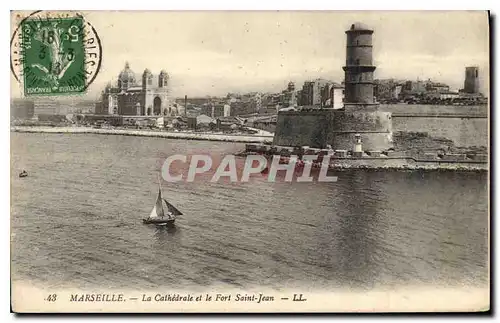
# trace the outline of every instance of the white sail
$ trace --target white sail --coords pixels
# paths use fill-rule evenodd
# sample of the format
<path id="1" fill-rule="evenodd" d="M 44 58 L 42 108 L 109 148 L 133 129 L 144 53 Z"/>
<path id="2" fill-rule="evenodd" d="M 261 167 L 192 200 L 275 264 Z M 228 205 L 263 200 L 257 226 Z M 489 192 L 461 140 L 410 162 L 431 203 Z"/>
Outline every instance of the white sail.
<path id="1" fill-rule="evenodd" d="M 160 220 L 154 223 L 159 223 L 165 220 L 168 221 L 175 220 L 176 216 L 183 214 L 180 211 L 162 197 L 161 182 L 159 177 L 158 179 L 159 185 L 159 189 L 156 201 L 154 206 L 149 216 L 149 220 L 161 218 Z"/>
<path id="2" fill-rule="evenodd" d="M 154 206 L 150 214 L 149 218 L 153 218 L 162 217 L 164 216 L 164 211 L 162 201 L 161 193 L 161 189 L 160 189 Z"/>
<path id="3" fill-rule="evenodd" d="M 149 218 L 154 218 L 158 217 L 156 210 L 156 205 L 155 205 L 152 210 L 149 216 Z"/>

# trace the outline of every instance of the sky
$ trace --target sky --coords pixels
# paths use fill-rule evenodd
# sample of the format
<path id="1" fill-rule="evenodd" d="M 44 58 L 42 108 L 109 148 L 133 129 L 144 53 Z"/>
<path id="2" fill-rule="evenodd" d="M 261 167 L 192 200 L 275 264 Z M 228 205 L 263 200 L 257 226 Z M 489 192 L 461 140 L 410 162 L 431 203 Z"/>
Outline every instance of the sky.
<path id="1" fill-rule="evenodd" d="M 361 22 L 374 29 L 373 46 L 375 78 L 428 79 L 446 83 L 456 90 L 463 87 L 466 66 L 479 66 L 481 79 L 481 90 L 487 93 L 489 65 L 489 30 L 487 13 L 479 11 L 435 11 L 431 12 L 365 11 L 352 12 L 346 11 L 184 11 L 91 11 L 82 12 L 86 20 L 93 25 L 102 42 L 102 68 L 88 91 L 88 98 L 96 98 L 108 81 L 116 81 L 116 77 L 128 61 L 132 70 L 140 75 L 146 67 L 156 74 L 165 69 L 170 75 L 171 94 L 176 97 L 190 96 L 223 95 L 229 92 L 281 91 L 289 81 L 294 81 L 299 88 L 305 80 L 321 77 L 338 82 L 343 80 L 344 73 L 342 67 L 345 61 L 346 30 L 355 22 Z M 12 76 L 12 96 L 20 96 L 19 85 Z"/>

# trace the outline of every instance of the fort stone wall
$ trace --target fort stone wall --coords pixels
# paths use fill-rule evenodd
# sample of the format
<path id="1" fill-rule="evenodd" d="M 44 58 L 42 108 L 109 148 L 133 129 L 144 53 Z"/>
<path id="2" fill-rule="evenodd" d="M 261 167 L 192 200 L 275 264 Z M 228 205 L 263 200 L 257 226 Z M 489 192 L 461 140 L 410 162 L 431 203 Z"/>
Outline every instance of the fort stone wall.
<path id="1" fill-rule="evenodd" d="M 298 146 L 307 146 L 319 148 L 325 148 L 327 144 L 333 141 L 333 135 L 331 131 L 331 127 L 333 123 L 333 113 L 329 110 L 319 110 L 307 112 L 283 111 L 278 114 L 275 133 L 272 145 L 293 147 Z"/>

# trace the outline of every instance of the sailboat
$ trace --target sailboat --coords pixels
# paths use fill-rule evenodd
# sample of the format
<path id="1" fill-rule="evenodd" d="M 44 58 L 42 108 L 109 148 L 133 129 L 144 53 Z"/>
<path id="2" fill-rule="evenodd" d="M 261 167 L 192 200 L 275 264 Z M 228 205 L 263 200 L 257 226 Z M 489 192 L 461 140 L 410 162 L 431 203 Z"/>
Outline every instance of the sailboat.
<path id="1" fill-rule="evenodd" d="M 162 197 L 162 192 L 160 180 L 159 181 L 159 189 L 156 201 L 150 214 L 148 218 L 143 219 L 143 224 L 151 224 L 162 225 L 173 226 L 175 221 L 176 217 L 182 214 L 178 209 Z"/>

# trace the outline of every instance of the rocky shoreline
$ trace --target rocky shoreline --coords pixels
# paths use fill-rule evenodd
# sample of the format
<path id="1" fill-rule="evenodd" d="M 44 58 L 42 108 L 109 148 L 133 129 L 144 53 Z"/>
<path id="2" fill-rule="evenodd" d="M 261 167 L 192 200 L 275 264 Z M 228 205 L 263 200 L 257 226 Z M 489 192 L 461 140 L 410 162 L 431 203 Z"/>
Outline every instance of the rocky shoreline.
<path id="1" fill-rule="evenodd" d="M 447 161 L 425 160 L 421 160 L 411 157 L 384 157 L 370 158 L 362 157 L 358 158 L 354 157 L 340 158 L 332 156 L 329 165 L 328 170 L 343 171 L 357 169 L 379 171 L 440 171 L 463 172 L 487 172 L 489 168 L 489 161 Z M 242 157 L 257 154 L 253 152 L 241 152 L 238 156 Z M 321 163 L 314 163 L 312 168 L 321 168 Z M 267 159 L 271 159 L 273 155 L 263 154 Z"/>
<path id="2" fill-rule="evenodd" d="M 358 169 L 370 170 L 379 171 L 427 171 L 460 172 L 488 172 L 488 166 L 486 165 L 483 166 L 459 164 L 445 166 L 439 165 L 417 165 L 381 166 L 359 165 L 351 165 L 345 164 L 341 165 L 337 164 L 334 164 L 329 167 L 330 170 L 345 171 L 345 170 Z"/>

